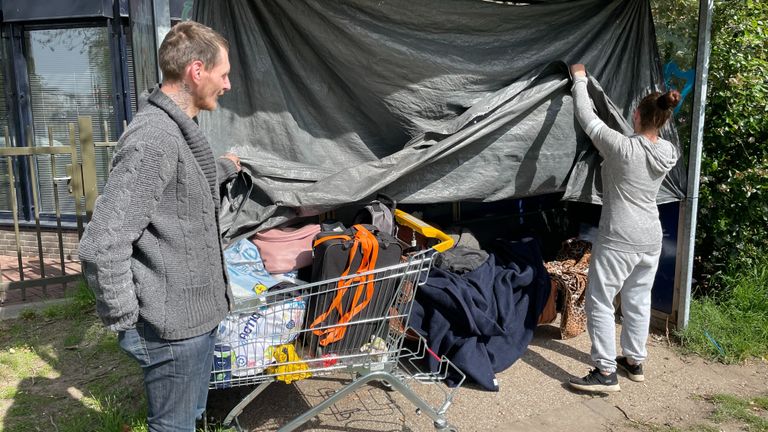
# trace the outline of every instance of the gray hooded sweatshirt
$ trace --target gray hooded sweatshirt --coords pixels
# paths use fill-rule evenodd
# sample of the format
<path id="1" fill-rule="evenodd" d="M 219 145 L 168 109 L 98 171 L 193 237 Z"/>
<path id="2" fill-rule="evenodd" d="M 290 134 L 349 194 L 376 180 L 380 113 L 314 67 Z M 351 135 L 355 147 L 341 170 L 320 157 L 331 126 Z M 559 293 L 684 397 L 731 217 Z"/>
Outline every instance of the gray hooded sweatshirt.
<path id="1" fill-rule="evenodd" d="M 601 166 L 603 190 L 603 206 L 599 223 L 598 242 L 604 247 L 623 252 L 638 253 L 650 253 L 660 251 L 662 234 L 656 199 L 662 181 L 675 164 L 680 155 L 677 149 L 670 141 L 659 138 L 655 143 L 641 135 L 626 136 L 612 129 L 596 116 L 587 92 L 587 77 L 574 78 L 572 92 L 575 102 L 577 120 L 590 138 L 604 160 Z"/>

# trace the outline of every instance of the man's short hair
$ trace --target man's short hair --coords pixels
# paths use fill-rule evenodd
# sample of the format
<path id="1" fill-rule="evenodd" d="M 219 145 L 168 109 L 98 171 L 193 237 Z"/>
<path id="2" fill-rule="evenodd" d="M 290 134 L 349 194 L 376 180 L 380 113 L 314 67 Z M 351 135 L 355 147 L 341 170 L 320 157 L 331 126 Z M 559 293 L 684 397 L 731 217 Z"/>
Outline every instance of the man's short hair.
<path id="1" fill-rule="evenodd" d="M 164 39 L 159 49 L 159 63 L 164 80 L 175 81 L 181 80 L 187 65 L 194 61 L 199 60 L 203 62 L 205 70 L 209 70 L 217 64 L 220 47 L 228 51 L 229 45 L 226 39 L 214 30 L 202 24 L 192 21 L 184 21 L 172 27 Z"/>

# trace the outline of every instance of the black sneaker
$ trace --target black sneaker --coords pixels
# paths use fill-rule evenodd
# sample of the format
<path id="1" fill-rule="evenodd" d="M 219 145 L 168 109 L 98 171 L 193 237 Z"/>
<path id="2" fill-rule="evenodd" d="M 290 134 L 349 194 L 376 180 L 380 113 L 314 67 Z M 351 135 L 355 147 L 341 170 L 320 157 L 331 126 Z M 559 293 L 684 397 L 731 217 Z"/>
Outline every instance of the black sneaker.
<path id="1" fill-rule="evenodd" d="M 604 375 L 596 368 L 589 372 L 589 374 L 582 378 L 571 378 L 569 381 L 570 386 L 575 389 L 590 392 L 616 392 L 621 390 L 618 382 L 617 374 L 614 372 L 608 375 Z"/>
<path id="2" fill-rule="evenodd" d="M 630 365 L 626 357 L 622 356 L 616 358 L 617 367 L 626 372 L 628 378 L 633 381 L 638 382 L 643 382 L 644 380 L 643 368 L 641 364 Z"/>

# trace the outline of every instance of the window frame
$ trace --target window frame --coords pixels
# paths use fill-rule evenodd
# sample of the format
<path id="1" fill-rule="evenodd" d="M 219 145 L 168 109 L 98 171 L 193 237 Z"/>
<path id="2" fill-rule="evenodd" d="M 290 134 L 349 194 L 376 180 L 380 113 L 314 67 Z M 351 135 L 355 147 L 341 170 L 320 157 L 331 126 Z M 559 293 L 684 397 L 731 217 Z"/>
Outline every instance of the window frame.
<path id="1" fill-rule="evenodd" d="M 51 30 L 85 28 L 106 28 L 109 41 L 108 45 L 112 76 L 112 92 L 111 99 L 114 114 L 111 127 L 117 137 L 123 132 L 123 124 L 131 121 L 130 82 L 127 49 L 128 40 L 124 30 L 128 25 L 128 18 L 117 13 L 116 18 L 98 17 L 79 19 L 75 18 L 66 20 L 2 23 L 2 39 L 8 59 L 3 65 L 8 108 L 9 133 L 15 146 L 27 146 L 27 125 L 34 125 L 30 92 L 30 86 L 27 62 L 30 53 L 25 52 L 24 39 L 26 32 L 40 30 Z M 30 167 L 26 158 L 15 158 L 15 166 L 18 218 L 20 227 L 35 226 L 33 197 L 31 190 Z M 55 227 L 57 218 L 53 212 L 40 213 L 40 227 Z M 60 218 L 62 227 L 71 228 L 76 227 L 77 216 L 73 213 L 63 213 Z M 13 226 L 13 213 L 8 210 L 0 210 L 0 226 Z"/>

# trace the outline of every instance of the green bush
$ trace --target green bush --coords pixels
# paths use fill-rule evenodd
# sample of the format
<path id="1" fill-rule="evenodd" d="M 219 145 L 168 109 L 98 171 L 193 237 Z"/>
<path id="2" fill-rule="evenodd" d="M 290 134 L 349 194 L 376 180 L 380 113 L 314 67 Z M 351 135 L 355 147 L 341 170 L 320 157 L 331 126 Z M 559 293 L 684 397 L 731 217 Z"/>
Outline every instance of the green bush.
<path id="1" fill-rule="evenodd" d="M 744 266 L 755 264 L 755 255 L 768 247 L 768 33 L 765 26 L 768 22 L 768 3 L 761 1 L 716 1 L 713 22 L 712 50 L 706 118 L 700 199 L 699 228 L 697 234 L 698 267 L 702 275 L 716 275 L 729 265 Z"/>
<path id="2" fill-rule="evenodd" d="M 695 274 L 705 293 L 723 291 L 725 279 L 716 277 L 729 267 L 737 266 L 741 268 L 754 264 L 756 255 L 768 246 L 768 54 L 768 2 L 753 0 L 715 0 L 711 40 L 711 51 L 705 119 L 697 233 Z M 652 4 L 660 51 L 664 62 L 674 61 L 684 69 L 694 67 L 699 0 L 654 0 Z M 690 140 L 690 125 L 686 120 L 690 118 L 692 97 L 688 97 L 676 120 L 683 146 L 687 148 Z"/>

